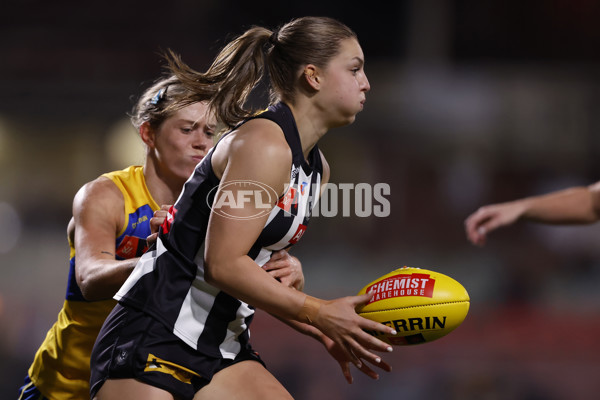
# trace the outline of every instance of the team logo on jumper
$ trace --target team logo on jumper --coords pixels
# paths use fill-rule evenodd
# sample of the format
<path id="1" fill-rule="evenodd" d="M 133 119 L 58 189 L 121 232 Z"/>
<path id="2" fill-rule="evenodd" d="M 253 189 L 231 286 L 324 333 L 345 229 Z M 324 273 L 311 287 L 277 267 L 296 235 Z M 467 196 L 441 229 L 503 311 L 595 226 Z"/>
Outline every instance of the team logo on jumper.
<path id="1" fill-rule="evenodd" d="M 413 296 L 426 297 L 432 298 L 436 279 L 432 279 L 429 274 L 424 274 L 414 273 L 412 274 L 401 274 L 392 276 L 375 283 L 367 288 L 367 293 L 375 294 L 369 304 L 381 300 L 392 298 Z"/>
<path id="2" fill-rule="evenodd" d="M 216 214 L 228 218 L 244 220 L 259 218 L 269 214 L 278 199 L 277 192 L 269 186 L 258 181 L 246 180 L 233 180 L 235 181 L 223 182 L 218 186 L 212 189 L 207 197 L 207 202 L 212 211 Z M 214 198 L 211 205 L 209 201 Z"/>

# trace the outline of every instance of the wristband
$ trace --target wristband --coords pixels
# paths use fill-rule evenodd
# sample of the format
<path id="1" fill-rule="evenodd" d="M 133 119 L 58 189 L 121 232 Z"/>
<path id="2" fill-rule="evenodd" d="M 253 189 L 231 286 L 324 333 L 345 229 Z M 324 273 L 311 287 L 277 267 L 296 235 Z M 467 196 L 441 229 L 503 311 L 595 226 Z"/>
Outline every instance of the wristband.
<path id="1" fill-rule="evenodd" d="M 307 295 L 305 299 L 304 303 L 297 317 L 301 322 L 306 322 L 311 325 L 316 318 L 321 306 L 321 302 L 316 298 Z"/>

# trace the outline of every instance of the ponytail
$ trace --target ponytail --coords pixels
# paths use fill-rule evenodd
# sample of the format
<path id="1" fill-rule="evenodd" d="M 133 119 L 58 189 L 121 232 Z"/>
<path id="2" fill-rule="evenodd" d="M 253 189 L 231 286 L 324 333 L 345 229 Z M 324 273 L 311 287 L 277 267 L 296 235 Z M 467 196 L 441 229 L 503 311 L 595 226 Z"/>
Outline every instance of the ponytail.
<path id="1" fill-rule="evenodd" d="M 178 55 L 170 51 L 165 56 L 170 70 L 190 92 L 187 100 L 190 104 L 210 98 L 209 106 L 220 122 L 232 127 L 242 120 L 251 116 L 254 112 L 245 108 L 245 104 L 250 94 L 260 81 L 265 70 L 264 48 L 272 34 L 270 30 L 260 27 L 253 27 L 237 38 L 232 41 L 223 48 L 207 71 L 203 73 L 197 72 L 185 64 Z"/>
<path id="2" fill-rule="evenodd" d="M 291 21 L 274 31 L 259 27 L 253 27 L 232 41 L 223 48 L 207 71 L 203 73 L 195 71 L 184 63 L 179 57 L 170 51 L 165 56 L 170 70 L 191 93 L 187 99 L 189 103 L 209 100 L 210 109 L 219 121 L 229 127 L 233 127 L 242 120 L 254 114 L 254 111 L 245 109 L 246 102 L 251 92 L 259 83 L 266 72 L 269 76 L 270 103 L 281 101 L 293 103 L 298 92 L 300 74 L 306 64 L 312 64 L 323 68 L 339 53 L 341 41 L 350 38 L 356 38 L 356 34 L 344 24 L 334 19 L 326 17 L 303 17 Z"/>

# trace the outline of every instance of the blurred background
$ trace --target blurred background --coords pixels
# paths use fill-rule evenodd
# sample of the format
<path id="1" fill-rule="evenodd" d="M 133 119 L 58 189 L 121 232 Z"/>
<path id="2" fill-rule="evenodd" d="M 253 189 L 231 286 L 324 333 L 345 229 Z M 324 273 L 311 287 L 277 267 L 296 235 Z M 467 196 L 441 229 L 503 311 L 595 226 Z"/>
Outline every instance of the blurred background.
<path id="1" fill-rule="evenodd" d="M 366 71 L 372 87 L 364 110 L 353 125 L 330 132 L 320 144 L 332 167 L 332 183 L 389 183 L 391 212 L 387 218 L 318 217 L 294 252 L 303 262 L 307 293 L 325 298 L 351 295 L 379 276 L 403 265 L 437 270 L 460 281 L 471 294 L 471 310 L 464 324 L 446 337 L 429 344 L 397 349 L 385 358 L 395 369 L 375 383 L 354 370 L 355 384 L 346 385 L 338 366 L 319 345 L 260 312 L 252 329 L 254 344 L 272 371 L 298 400 L 345 399 L 595 399 L 600 388 L 600 290 L 600 226 L 560 227 L 521 223 L 494 233 L 485 247 L 477 249 L 466 241 L 462 221 L 480 206 L 593 182 L 600 178 L 600 25 L 600 2 L 588 0 L 447 0 L 258 2 L 219 0 L 126 1 L 80 2 L 71 1 L 3 0 L 0 25 L 0 398 L 14 398 L 35 352 L 62 306 L 68 273 L 66 227 L 71 215 L 71 200 L 80 186 L 104 172 L 143 162 L 141 145 L 127 118 L 133 99 L 163 71 L 159 52 L 170 47 L 193 67 L 203 70 L 225 42 L 254 24 L 271 28 L 303 15 L 326 15 L 340 19 L 357 32 L 366 56 Z"/>

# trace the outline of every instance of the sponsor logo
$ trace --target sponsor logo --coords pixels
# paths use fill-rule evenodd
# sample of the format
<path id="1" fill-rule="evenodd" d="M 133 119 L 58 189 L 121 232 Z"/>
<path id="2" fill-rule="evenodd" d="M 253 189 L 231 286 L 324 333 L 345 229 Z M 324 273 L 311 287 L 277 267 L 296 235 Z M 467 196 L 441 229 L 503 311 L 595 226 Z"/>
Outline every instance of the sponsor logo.
<path id="1" fill-rule="evenodd" d="M 136 257 L 141 255 L 147 249 L 146 240 L 140 238 L 132 236 L 125 236 L 119 245 L 116 250 L 116 255 L 122 259 L 126 259 Z"/>
<path id="2" fill-rule="evenodd" d="M 447 316 L 435 316 L 429 317 L 419 317 L 403 319 L 399 319 L 383 322 L 381 323 L 395 329 L 397 333 L 418 331 L 420 332 L 429 330 L 429 331 L 445 329 Z M 365 331 L 373 336 L 382 336 L 387 334 L 377 331 L 367 330 Z"/>
<path id="3" fill-rule="evenodd" d="M 144 215 L 140 217 L 139 217 L 136 222 L 132 223 L 131 225 L 132 229 L 135 229 L 139 224 L 144 222 L 148 220 L 148 216 Z"/>
<path id="4" fill-rule="evenodd" d="M 432 298 L 436 279 L 432 279 L 429 274 L 412 273 L 414 274 L 402 274 L 391 276 L 371 285 L 367 289 L 367 293 L 373 293 L 373 297 L 368 304 L 378 301 L 393 298 L 413 296 L 422 297 L 427 297 Z"/>
<path id="5" fill-rule="evenodd" d="M 298 197 L 297 192 L 298 192 L 295 188 L 290 186 L 284 195 L 278 203 L 277 206 L 290 214 L 293 205 L 297 210 L 298 204 Z"/>
<path id="6" fill-rule="evenodd" d="M 291 179 L 293 180 L 298 176 L 299 172 L 299 167 L 297 167 L 293 169 L 291 173 Z"/>
<path id="7" fill-rule="evenodd" d="M 125 350 L 121 350 L 118 354 L 116 359 L 116 363 L 119 365 L 123 365 L 126 361 L 128 356 L 128 352 Z"/>
<path id="8" fill-rule="evenodd" d="M 305 190 L 308 185 L 308 182 L 304 181 L 303 181 L 300 186 L 300 189 L 301 195 L 305 195 Z"/>
<path id="9" fill-rule="evenodd" d="M 202 377 L 193 371 L 172 362 L 161 359 L 150 353 L 148 355 L 144 372 L 158 372 L 167 374 L 172 376 L 176 379 L 182 382 L 187 384 L 191 384 L 191 380 L 194 376 L 197 377 Z"/>
<path id="10" fill-rule="evenodd" d="M 290 238 L 289 243 L 294 244 L 298 242 L 306 231 L 307 227 L 305 225 L 301 224 L 300 223 L 295 233 L 291 239 Z"/>

